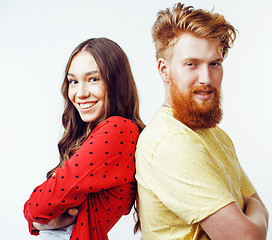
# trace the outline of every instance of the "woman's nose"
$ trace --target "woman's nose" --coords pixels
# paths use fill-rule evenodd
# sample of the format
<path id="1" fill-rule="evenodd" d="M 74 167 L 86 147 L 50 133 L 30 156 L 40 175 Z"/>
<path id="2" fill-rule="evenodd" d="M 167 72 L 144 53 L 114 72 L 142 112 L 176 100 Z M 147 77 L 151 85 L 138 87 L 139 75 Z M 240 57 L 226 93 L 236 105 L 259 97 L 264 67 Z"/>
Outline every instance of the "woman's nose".
<path id="1" fill-rule="evenodd" d="M 77 92 L 77 97 L 80 98 L 85 98 L 90 96 L 90 92 L 87 87 L 83 84 L 80 84 Z"/>

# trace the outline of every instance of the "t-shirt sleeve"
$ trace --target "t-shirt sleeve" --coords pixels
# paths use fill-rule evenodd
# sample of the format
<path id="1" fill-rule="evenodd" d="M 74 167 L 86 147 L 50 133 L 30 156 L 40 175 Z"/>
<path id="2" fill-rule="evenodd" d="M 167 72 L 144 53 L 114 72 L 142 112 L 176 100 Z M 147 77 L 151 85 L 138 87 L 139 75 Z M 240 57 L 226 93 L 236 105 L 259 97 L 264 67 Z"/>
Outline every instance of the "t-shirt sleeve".
<path id="1" fill-rule="evenodd" d="M 238 160 L 237 162 L 240 172 L 240 185 L 241 195 L 244 196 L 248 197 L 254 195 L 252 194 L 256 193 L 256 190 L 245 172 L 240 164 L 240 163 Z M 232 152 L 234 153 L 236 158 L 237 158 L 235 148 L 232 141 L 229 137 L 223 130 L 218 128 L 222 134 L 223 134 L 225 138 L 224 139 L 229 147 L 232 148 Z"/>
<path id="2" fill-rule="evenodd" d="M 241 177 L 240 181 L 241 179 L 241 192 L 242 196 L 249 197 L 253 195 L 255 192 L 256 194 L 256 190 L 248 177 L 241 166 L 240 167 Z"/>
<path id="3" fill-rule="evenodd" d="M 65 162 L 64 167 L 58 168 L 55 175 L 51 177 L 42 184 L 35 188 L 29 199 L 25 204 L 24 209 L 24 214 L 29 223 L 35 222 L 46 223 L 50 220 L 55 218 L 63 213 L 69 208 L 79 206 L 86 198 L 88 193 L 93 193 L 135 181 L 134 176 L 135 171 L 134 160 L 134 156 L 135 146 L 139 133 L 137 125 L 130 120 L 119 117 L 113 117 L 104 121 L 95 129 L 77 152 L 73 156 L 71 159 Z M 31 224 L 29 226 L 31 231 Z"/>
<path id="4" fill-rule="evenodd" d="M 194 137 L 188 136 L 184 138 L 183 134 L 175 134 L 174 136 L 166 138 L 159 142 L 153 154 L 151 161 L 146 166 L 141 174 L 145 174 L 145 181 L 151 190 L 167 208 L 173 212 L 189 224 L 193 224 L 198 222 L 230 203 L 234 201 L 234 199 L 228 190 L 225 184 L 220 177 L 217 170 L 218 166 L 212 162 L 212 159 L 203 144 Z"/>

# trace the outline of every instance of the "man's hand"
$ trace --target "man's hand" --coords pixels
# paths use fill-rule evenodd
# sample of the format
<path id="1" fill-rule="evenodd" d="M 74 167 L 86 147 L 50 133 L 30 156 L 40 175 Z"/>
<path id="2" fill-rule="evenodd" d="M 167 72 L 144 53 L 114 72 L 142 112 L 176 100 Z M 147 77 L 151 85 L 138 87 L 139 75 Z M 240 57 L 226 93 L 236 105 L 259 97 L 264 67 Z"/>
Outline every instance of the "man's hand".
<path id="1" fill-rule="evenodd" d="M 78 213 L 78 209 L 76 208 L 70 208 L 64 213 L 58 217 L 49 221 L 47 224 L 41 224 L 34 222 L 33 221 L 33 225 L 36 229 L 41 230 L 47 230 L 58 229 L 66 227 L 72 224 L 76 221 Z"/>

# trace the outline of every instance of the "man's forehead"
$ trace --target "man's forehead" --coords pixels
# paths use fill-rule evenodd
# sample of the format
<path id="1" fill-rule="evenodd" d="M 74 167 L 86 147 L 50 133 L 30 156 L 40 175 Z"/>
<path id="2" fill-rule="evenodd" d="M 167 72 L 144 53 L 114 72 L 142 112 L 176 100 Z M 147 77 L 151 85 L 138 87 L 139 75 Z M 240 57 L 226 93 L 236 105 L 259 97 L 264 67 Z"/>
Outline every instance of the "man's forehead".
<path id="1" fill-rule="evenodd" d="M 199 38 L 192 34 L 186 33 L 181 35 L 179 39 L 173 49 L 173 56 L 179 56 L 179 58 L 186 59 L 202 59 L 211 60 L 211 59 L 215 60 L 219 60 L 219 59 L 223 60 L 222 52 L 222 48 L 221 44 L 220 39 Z"/>

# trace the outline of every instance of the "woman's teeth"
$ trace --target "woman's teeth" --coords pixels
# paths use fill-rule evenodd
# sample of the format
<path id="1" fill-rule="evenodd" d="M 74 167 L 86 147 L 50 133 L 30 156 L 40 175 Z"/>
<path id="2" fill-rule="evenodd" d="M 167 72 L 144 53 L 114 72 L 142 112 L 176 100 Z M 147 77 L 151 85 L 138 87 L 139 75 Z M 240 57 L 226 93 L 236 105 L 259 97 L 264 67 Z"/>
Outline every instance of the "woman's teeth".
<path id="1" fill-rule="evenodd" d="M 80 107 L 83 109 L 89 108 L 95 105 L 97 102 L 92 102 L 90 103 L 80 104 Z"/>

